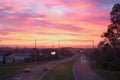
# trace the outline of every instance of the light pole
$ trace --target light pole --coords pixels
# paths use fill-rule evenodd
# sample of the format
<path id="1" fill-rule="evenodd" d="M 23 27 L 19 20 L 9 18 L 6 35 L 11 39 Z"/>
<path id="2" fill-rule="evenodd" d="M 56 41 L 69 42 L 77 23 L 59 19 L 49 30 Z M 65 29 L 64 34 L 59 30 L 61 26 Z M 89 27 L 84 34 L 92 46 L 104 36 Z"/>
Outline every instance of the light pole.
<path id="1" fill-rule="evenodd" d="M 35 49 L 36 47 L 36 42 L 37 40 L 35 38 Z"/>
<path id="2" fill-rule="evenodd" d="M 60 57 L 60 53 L 61 49 L 60 40 L 58 42 L 58 51 L 59 49 L 58 55 L 58 59 Z"/>
<path id="3" fill-rule="evenodd" d="M 91 54 L 91 58 L 93 58 L 94 52 L 95 51 L 94 48 L 94 40 L 90 40 L 92 41 L 92 45 L 93 51 L 92 49 L 93 52 Z"/>
<path id="4" fill-rule="evenodd" d="M 52 43 L 52 47 L 54 50 L 54 40 Z"/>
<path id="5" fill-rule="evenodd" d="M 35 65 L 36 63 L 36 53 L 37 55 L 36 43 L 37 39 L 35 39 Z"/>
<path id="6" fill-rule="evenodd" d="M 92 40 L 93 42 L 93 55 L 94 53 L 94 40 Z"/>

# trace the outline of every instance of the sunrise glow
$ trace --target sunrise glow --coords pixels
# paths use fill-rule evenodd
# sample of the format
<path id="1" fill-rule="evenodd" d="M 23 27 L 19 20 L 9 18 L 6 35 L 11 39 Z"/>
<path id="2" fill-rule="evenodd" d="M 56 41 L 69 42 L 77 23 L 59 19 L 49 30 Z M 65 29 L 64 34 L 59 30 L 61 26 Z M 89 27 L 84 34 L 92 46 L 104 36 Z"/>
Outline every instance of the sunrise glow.
<path id="1" fill-rule="evenodd" d="M 92 41 L 93 39 L 96 46 L 101 39 L 100 36 L 103 32 L 105 32 L 107 27 L 110 23 L 109 19 L 109 14 L 113 5 L 118 2 L 120 1 L 118 0 L 0 0 L 0 46 L 22 46 L 20 47 L 29 46 L 33 46 L 34 44 L 34 40 L 37 39 L 37 45 L 41 47 L 50 47 L 53 45 L 52 42 L 54 42 L 54 44 L 57 47 L 59 40 L 61 45 L 61 46 L 65 47 L 66 46 L 72 46 L 76 47 L 85 46 L 89 46 L 93 44 Z"/>

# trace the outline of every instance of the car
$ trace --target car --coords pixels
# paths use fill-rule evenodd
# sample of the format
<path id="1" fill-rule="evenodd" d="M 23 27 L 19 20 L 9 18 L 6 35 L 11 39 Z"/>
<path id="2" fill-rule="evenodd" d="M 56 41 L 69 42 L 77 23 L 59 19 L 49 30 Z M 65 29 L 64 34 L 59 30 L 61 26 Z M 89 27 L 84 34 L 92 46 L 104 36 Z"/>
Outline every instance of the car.
<path id="1" fill-rule="evenodd" d="M 44 72 L 45 71 L 48 71 L 48 68 L 47 67 L 43 67 Z"/>
<path id="2" fill-rule="evenodd" d="M 31 68 L 25 68 L 24 72 L 31 72 Z"/>

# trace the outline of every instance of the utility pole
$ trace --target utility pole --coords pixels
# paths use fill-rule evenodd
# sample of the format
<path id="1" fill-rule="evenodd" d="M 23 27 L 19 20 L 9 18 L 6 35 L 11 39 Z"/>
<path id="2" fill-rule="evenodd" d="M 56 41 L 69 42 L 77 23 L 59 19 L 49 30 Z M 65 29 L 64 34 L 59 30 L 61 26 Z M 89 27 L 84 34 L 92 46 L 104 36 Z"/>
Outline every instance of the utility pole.
<path id="1" fill-rule="evenodd" d="M 52 43 L 52 47 L 54 50 L 54 40 Z"/>
<path id="2" fill-rule="evenodd" d="M 94 39 L 93 41 L 93 55 L 94 53 Z"/>
<path id="3" fill-rule="evenodd" d="M 35 50 L 36 48 L 36 42 L 37 40 L 35 38 Z"/>
<path id="4" fill-rule="evenodd" d="M 60 50 L 60 41 L 58 41 L 58 46 Z"/>
<path id="5" fill-rule="evenodd" d="M 35 65 L 36 63 L 36 53 L 37 55 L 36 43 L 37 40 L 35 38 Z"/>
<path id="6" fill-rule="evenodd" d="M 94 49 L 94 40 L 92 40 L 93 50 L 93 54 L 92 52 L 91 58 L 93 58 L 95 50 Z"/>
<path id="7" fill-rule="evenodd" d="M 58 47 L 59 51 L 58 53 L 58 57 L 59 59 L 61 49 L 60 46 L 61 48 L 60 41 L 58 41 Z"/>

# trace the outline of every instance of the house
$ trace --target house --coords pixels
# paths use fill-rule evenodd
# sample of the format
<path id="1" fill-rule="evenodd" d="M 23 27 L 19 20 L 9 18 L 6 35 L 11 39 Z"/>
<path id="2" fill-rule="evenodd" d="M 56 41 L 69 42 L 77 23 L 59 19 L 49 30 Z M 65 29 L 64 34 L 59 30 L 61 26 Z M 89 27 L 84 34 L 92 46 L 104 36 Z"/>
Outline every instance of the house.
<path id="1" fill-rule="evenodd" d="M 15 63 L 13 62 L 18 63 L 24 62 L 24 60 L 25 56 L 19 53 L 14 53 L 5 57 L 6 64 L 11 63 Z"/>
<path id="2" fill-rule="evenodd" d="M 6 64 L 11 63 L 15 62 L 14 61 L 14 54 L 13 54 L 6 56 L 5 59 Z"/>
<path id="3" fill-rule="evenodd" d="M 17 63 L 21 63 L 25 62 L 26 59 L 30 59 L 31 58 L 31 54 L 29 53 L 14 53 L 5 57 L 6 63 L 13 63 L 13 62 Z"/>
<path id="4" fill-rule="evenodd" d="M 0 64 L 2 64 L 3 60 L 3 55 L 0 55 Z"/>
<path id="5" fill-rule="evenodd" d="M 24 55 L 19 53 L 20 54 L 15 54 L 14 57 L 15 63 L 21 63 L 25 62 L 25 56 Z"/>

